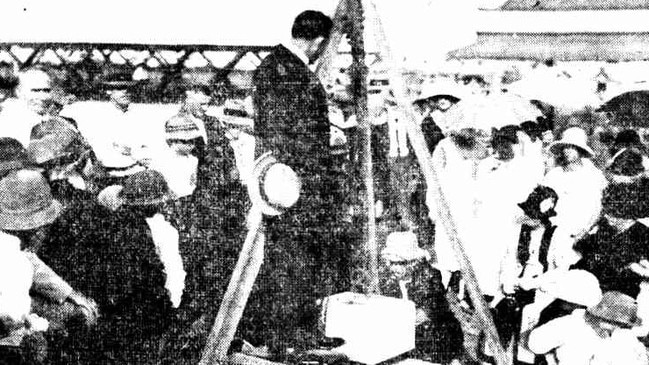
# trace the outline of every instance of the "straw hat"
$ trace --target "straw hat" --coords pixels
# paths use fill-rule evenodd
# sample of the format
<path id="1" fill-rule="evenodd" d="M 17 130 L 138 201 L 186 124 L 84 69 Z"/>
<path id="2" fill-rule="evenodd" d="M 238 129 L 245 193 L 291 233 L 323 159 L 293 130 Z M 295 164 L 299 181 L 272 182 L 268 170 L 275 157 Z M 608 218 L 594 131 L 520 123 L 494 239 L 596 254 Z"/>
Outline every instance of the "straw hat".
<path id="1" fill-rule="evenodd" d="M 184 114 L 175 116 L 168 120 L 165 124 L 165 131 L 167 140 L 173 139 L 182 140 L 191 140 L 203 137 L 197 125 L 191 116 Z"/>
<path id="2" fill-rule="evenodd" d="M 133 74 L 129 72 L 123 71 L 112 71 L 103 76 L 100 82 L 102 87 L 106 90 L 118 90 L 129 89 L 135 87 L 141 82 L 133 79 Z"/>
<path id="3" fill-rule="evenodd" d="M 418 246 L 417 238 L 415 233 L 411 231 L 407 231 L 403 232 L 393 232 L 388 235 L 386 241 L 386 246 L 382 252 L 382 257 L 386 260 L 392 262 L 396 262 L 413 261 L 428 257 L 428 253 L 423 249 Z"/>
<path id="4" fill-rule="evenodd" d="M 465 96 L 465 92 L 460 85 L 453 81 L 449 80 L 436 81 L 438 82 L 423 84 L 420 95 L 412 102 L 422 102 L 428 99 L 446 97 L 450 97 L 456 102 L 460 100 Z"/>
<path id="5" fill-rule="evenodd" d="M 53 198 L 49 186 L 41 173 L 31 170 L 21 170 L 12 172 L 0 181 L 0 229 L 7 230 L 28 230 L 37 228 L 51 223 L 60 215 L 62 208 L 60 203 Z"/>
<path id="6" fill-rule="evenodd" d="M 301 188 L 301 183 L 297 175 L 292 168 L 287 165 L 280 163 L 269 151 L 261 156 L 255 161 L 252 173 L 248 183 L 249 193 L 253 206 L 259 207 L 264 214 L 274 216 L 281 214 L 296 203 L 299 199 Z"/>
<path id="7" fill-rule="evenodd" d="M 254 125 L 252 100 L 248 99 L 242 100 L 237 100 L 227 99 L 224 106 L 216 111 L 215 115 L 220 121 L 230 125 L 251 127 Z"/>
<path id="8" fill-rule="evenodd" d="M 558 154 L 561 149 L 568 146 L 576 147 L 589 157 L 593 156 L 594 154 L 593 150 L 588 146 L 587 141 L 587 137 L 586 132 L 582 129 L 578 127 L 571 127 L 564 131 L 560 140 L 554 142 L 549 146 L 549 150 L 554 154 Z"/>
<path id="9" fill-rule="evenodd" d="M 604 294 L 600 302 L 595 306 L 587 309 L 587 312 L 591 315 L 600 319 L 617 324 L 623 327 L 628 328 L 642 325 L 642 321 L 637 315 L 638 305 L 634 298 L 617 291 L 609 291 Z"/>
<path id="10" fill-rule="evenodd" d="M 602 293 L 598 279 L 592 274 L 583 270 L 572 270 L 566 271 L 556 270 L 545 275 L 539 289 L 552 297 L 587 307 L 591 307 L 599 303 L 602 297 Z"/>
<path id="11" fill-rule="evenodd" d="M 121 201 L 123 205 L 136 206 L 159 204 L 170 200 L 173 198 L 171 194 L 166 181 L 160 172 L 153 170 L 145 170 L 128 177 L 123 183 L 123 187 L 118 193 L 118 197 Z"/>

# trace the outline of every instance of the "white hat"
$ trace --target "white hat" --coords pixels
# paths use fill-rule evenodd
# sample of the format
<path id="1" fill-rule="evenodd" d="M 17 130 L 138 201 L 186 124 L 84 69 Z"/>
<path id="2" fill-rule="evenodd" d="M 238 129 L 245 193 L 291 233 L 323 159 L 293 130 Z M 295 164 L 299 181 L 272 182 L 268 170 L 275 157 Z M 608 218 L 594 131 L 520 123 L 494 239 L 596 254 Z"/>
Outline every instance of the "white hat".
<path id="1" fill-rule="evenodd" d="M 416 102 L 425 100 L 434 97 L 439 97 L 447 95 L 461 100 L 461 99 L 465 97 L 466 92 L 462 88 L 460 85 L 453 81 L 449 80 L 442 80 L 432 83 L 427 83 L 423 85 L 420 94 L 414 101 Z"/>
<path id="2" fill-rule="evenodd" d="M 552 297 L 573 303 L 589 307 L 593 306 L 600 302 L 602 294 L 598 279 L 592 274 L 584 270 L 570 270 L 566 271 L 560 270 L 555 270 L 546 274 L 541 283 L 539 289 Z"/>
<path id="3" fill-rule="evenodd" d="M 549 147 L 550 151 L 555 154 L 559 153 L 560 149 L 566 146 L 572 146 L 576 147 L 586 154 L 590 157 L 594 154 L 593 150 L 588 146 L 587 141 L 587 137 L 586 132 L 582 129 L 578 127 L 572 127 L 565 130 L 562 134 L 561 139 L 552 143 Z"/>
<path id="4" fill-rule="evenodd" d="M 270 152 L 266 152 L 255 161 L 251 177 L 247 185 L 249 190 L 249 194 L 253 205 L 259 207 L 264 214 L 273 216 L 281 214 L 288 208 L 294 205 L 299 198 L 301 189 L 301 183 L 297 175 L 293 169 L 287 165 L 280 163 Z"/>
<path id="5" fill-rule="evenodd" d="M 388 235 L 386 241 L 386 246 L 382 252 L 382 256 L 385 260 L 393 262 L 408 261 L 412 261 L 424 258 L 428 256 L 428 252 L 418 246 L 418 241 L 415 233 L 411 231 L 407 231 L 403 232 L 393 232 Z"/>

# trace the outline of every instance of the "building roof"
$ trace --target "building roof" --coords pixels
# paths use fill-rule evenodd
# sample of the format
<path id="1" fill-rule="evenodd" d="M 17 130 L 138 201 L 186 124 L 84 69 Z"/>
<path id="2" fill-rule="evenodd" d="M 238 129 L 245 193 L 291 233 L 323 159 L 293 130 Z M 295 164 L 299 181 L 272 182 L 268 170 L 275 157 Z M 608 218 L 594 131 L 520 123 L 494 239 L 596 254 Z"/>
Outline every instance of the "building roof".
<path id="1" fill-rule="evenodd" d="M 501 10 L 528 11 L 559 10 L 565 11 L 580 10 L 630 10 L 649 9 L 649 0 L 510 0 L 501 6 Z"/>
<path id="2" fill-rule="evenodd" d="M 480 33 L 476 43 L 449 53 L 449 58 L 464 59 L 510 59 L 533 60 L 586 61 L 632 61 L 649 60 L 649 31 L 640 33 Z"/>

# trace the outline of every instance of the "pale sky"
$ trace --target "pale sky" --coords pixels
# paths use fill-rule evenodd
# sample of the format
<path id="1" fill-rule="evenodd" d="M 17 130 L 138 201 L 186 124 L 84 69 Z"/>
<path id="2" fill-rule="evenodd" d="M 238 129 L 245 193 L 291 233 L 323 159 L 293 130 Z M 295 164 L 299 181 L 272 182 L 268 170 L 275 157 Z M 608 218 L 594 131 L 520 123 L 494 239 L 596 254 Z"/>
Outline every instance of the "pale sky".
<path id="1" fill-rule="evenodd" d="M 234 0 L 230 1 L 214 0 L 181 0 L 177 1 L 123 0 L 86 1 L 80 0 L 5 0 L 0 3 L 3 20 L 0 24 L 0 42 L 62 42 L 169 44 L 272 45 L 287 39 L 292 21 L 299 12 L 308 9 L 317 9 L 332 16 L 338 0 Z M 475 9 L 482 3 L 491 7 L 502 0 L 410 0 L 406 1 L 386 0 L 374 0 L 389 41 L 397 58 L 407 55 L 411 61 L 436 60 L 448 51 L 470 44 L 475 38 Z M 367 25 L 371 38 L 372 25 Z M 375 48 L 370 40 L 368 48 Z"/>

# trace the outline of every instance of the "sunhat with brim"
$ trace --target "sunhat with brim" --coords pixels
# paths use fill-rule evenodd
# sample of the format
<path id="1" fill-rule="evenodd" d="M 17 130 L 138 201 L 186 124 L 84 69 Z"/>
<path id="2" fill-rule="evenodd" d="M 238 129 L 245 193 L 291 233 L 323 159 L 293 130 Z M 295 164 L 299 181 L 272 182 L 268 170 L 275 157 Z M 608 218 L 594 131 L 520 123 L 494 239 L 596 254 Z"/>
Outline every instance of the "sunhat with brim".
<path id="1" fill-rule="evenodd" d="M 642 320 L 637 315 L 638 304 L 635 299 L 627 295 L 617 291 L 610 291 L 603 294 L 601 301 L 596 305 L 587 309 L 587 313 L 595 317 L 621 326 L 626 328 L 630 328 L 642 325 Z"/>
<path id="2" fill-rule="evenodd" d="M 17 231 L 34 229 L 52 223 L 61 214 L 62 208 L 61 204 L 53 198 L 51 193 L 50 188 L 42 174 L 37 171 L 31 170 L 20 170 L 12 172 L 0 181 L 0 229 Z"/>
<path id="3" fill-rule="evenodd" d="M 428 252 L 418 246 L 417 238 L 415 233 L 411 231 L 406 231 L 404 232 L 393 232 L 388 235 L 386 241 L 386 245 L 381 254 L 381 255 L 386 261 L 393 262 L 406 262 L 419 260 L 428 257 Z"/>
<path id="4" fill-rule="evenodd" d="M 447 97 L 457 102 L 463 98 L 467 92 L 458 84 L 449 80 L 447 81 L 440 81 L 433 83 L 428 83 L 423 85 L 420 94 L 412 101 L 418 103 L 431 99 Z"/>
<path id="5" fill-rule="evenodd" d="M 287 165 L 280 163 L 270 152 L 266 152 L 257 159 L 254 164 L 252 173 L 247 184 L 251 201 L 253 205 L 260 209 L 263 214 L 271 216 L 276 216 L 281 214 L 296 203 L 299 198 L 301 190 L 301 182 L 294 170 Z"/>
<path id="6" fill-rule="evenodd" d="M 252 127 L 254 124 L 252 106 L 248 104 L 246 100 L 241 101 L 239 100 L 226 100 L 226 101 L 222 108 L 216 109 L 214 115 L 221 121 L 231 125 Z"/>
<path id="7" fill-rule="evenodd" d="M 171 118 L 165 124 L 165 132 L 167 140 L 183 140 L 188 141 L 203 137 L 198 127 L 192 118 L 188 115 L 179 115 Z"/>
<path id="8" fill-rule="evenodd" d="M 133 80 L 133 76 L 131 73 L 123 72 L 113 72 L 106 75 L 100 80 L 100 84 L 104 90 L 120 90 L 129 89 L 134 87 L 141 83 L 137 80 Z"/>
<path id="9" fill-rule="evenodd" d="M 174 198 L 170 191 L 166 182 L 162 174 L 154 170 L 146 170 L 137 173 L 125 179 L 124 183 L 122 184 L 123 188 L 118 192 L 118 197 L 123 205 L 130 206 L 139 206 L 160 204 L 168 201 Z"/>
<path id="10" fill-rule="evenodd" d="M 593 150 L 588 146 L 587 141 L 587 137 L 586 132 L 582 129 L 577 127 L 573 127 L 565 130 L 562 135 L 561 139 L 550 144 L 549 149 L 554 155 L 558 154 L 563 148 L 568 147 L 575 147 L 584 153 L 588 158 L 594 155 Z"/>
<path id="11" fill-rule="evenodd" d="M 70 134 L 76 138 L 82 138 L 80 134 L 74 125 L 68 121 L 62 118 L 58 117 L 53 117 L 39 123 L 32 128 L 30 136 L 31 139 L 38 139 L 48 135 L 55 134 Z"/>
<path id="12" fill-rule="evenodd" d="M 544 275 L 538 289 L 555 298 L 587 307 L 591 307 L 599 303 L 602 297 L 602 291 L 598 279 L 592 274 L 584 270 L 554 270 Z"/>

